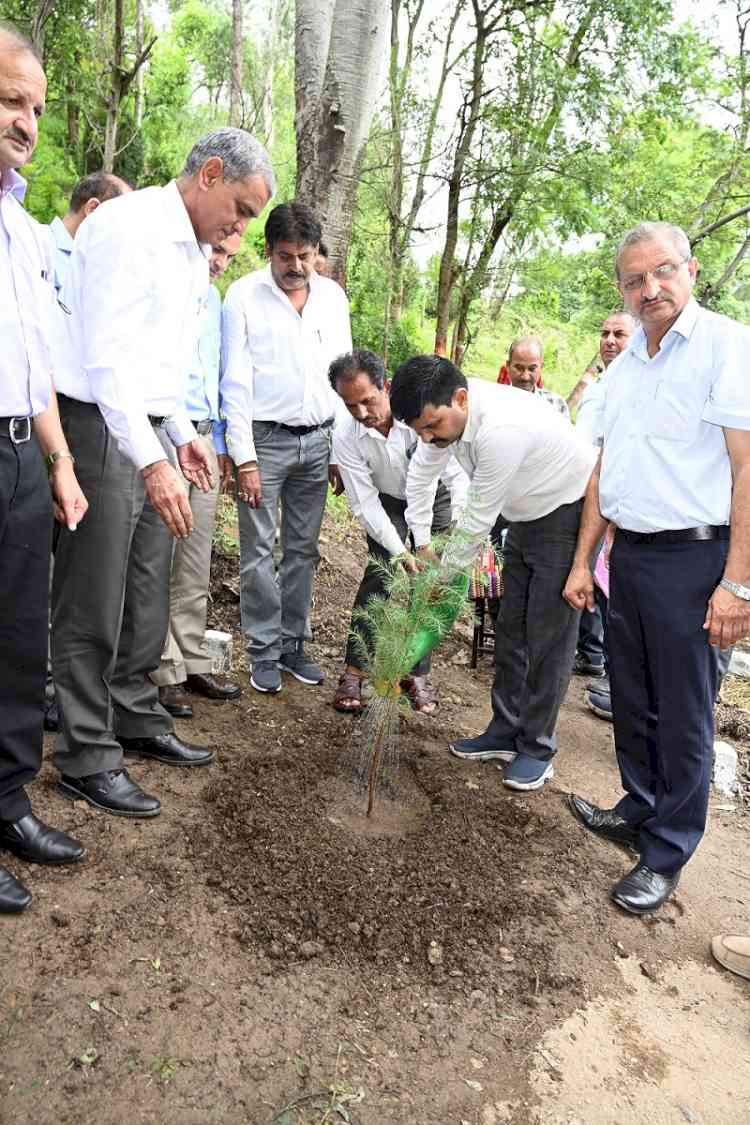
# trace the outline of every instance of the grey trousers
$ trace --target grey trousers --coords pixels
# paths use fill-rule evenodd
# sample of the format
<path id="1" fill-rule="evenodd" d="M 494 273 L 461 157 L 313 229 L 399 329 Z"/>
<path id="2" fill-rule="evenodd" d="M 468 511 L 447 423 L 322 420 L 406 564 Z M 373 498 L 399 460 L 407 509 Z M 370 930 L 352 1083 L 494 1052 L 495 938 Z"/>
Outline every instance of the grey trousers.
<path id="1" fill-rule="evenodd" d="M 580 613 L 572 609 L 563 599 L 562 592 L 572 564 L 582 509 L 582 501 L 560 507 L 538 520 L 510 524 L 505 544 L 503 574 L 504 591 L 496 626 L 495 675 L 492 690 L 493 718 L 488 729 L 500 745 L 543 761 L 551 759 L 556 751 L 555 726 L 559 710 L 570 680 L 577 639 Z"/>
<path id="2" fill-rule="evenodd" d="M 241 618 L 251 660 L 278 660 L 284 650 L 310 635 L 307 624 L 315 570 L 319 557 L 318 542 L 328 486 L 329 430 L 318 429 L 298 437 L 274 423 L 262 421 L 253 423 L 253 432 L 262 485 L 262 502 L 257 510 L 239 501 Z M 277 578 L 274 572 L 273 554 L 279 501 L 281 505 L 281 560 Z"/>
<path id="3" fill-rule="evenodd" d="M 67 441 L 76 459 L 76 474 L 89 503 L 89 512 L 74 533 L 63 528 L 56 551 L 53 587 L 52 631 L 53 671 L 60 711 L 60 728 L 53 760 L 60 771 L 75 778 L 122 767 L 123 757 L 118 737 L 149 737 L 173 731 L 173 721 L 158 701 L 158 692 L 149 675 L 158 667 L 168 624 L 168 590 L 173 538 L 146 496 L 143 478 L 129 459 L 120 452 L 96 406 L 60 396 L 60 413 Z M 167 455 L 171 442 L 161 429 L 158 433 Z"/>
<path id="4" fill-rule="evenodd" d="M 187 675 L 211 673 L 212 664 L 203 647 L 206 623 L 213 533 L 219 492 L 219 470 L 212 437 L 208 435 L 199 439 L 207 455 L 214 481 L 212 489 L 205 493 L 191 483 L 186 482 L 193 518 L 193 532 L 187 539 L 175 541 L 169 592 L 169 624 L 167 637 L 159 668 L 151 677 L 158 686 L 184 683 Z"/>

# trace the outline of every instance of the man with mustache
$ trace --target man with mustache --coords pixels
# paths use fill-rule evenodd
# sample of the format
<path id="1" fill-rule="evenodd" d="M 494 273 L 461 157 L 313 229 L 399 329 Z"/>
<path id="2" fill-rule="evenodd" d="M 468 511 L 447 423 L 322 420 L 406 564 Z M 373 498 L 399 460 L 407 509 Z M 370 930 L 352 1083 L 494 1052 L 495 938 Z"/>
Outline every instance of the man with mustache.
<path id="1" fill-rule="evenodd" d="M 44 230 L 25 213 L 22 205 L 27 183 L 16 171 L 31 159 L 38 138 L 38 121 L 45 109 L 46 77 L 32 44 L 11 25 L 0 21 L 0 633 L 0 847 L 31 863 L 64 864 L 81 860 L 85 849 L 69 836 L 44 824 L 34 815 L 25 789 L 41 768 L 48 611 L 49 573 L 53 508 L 73 536 L 88 507 L 73 470 L 74 460 L 62 431 L 52 379 L 55 302 L 49 246 Z M 31 902 L 31 892 L 5 868 L 0 866 L 0 913 L 18 913 Z"/>
<path id="2" fill-rule="evenodd" d="M 315 267 L 322 227 L 310 208 L 296 201 L 277 206 L 269 214 L 265 229 L 267 267 L 236 281 L 228 290 L 224 307 L 222 401 L 227 423 L 227 446 L 236 466 L 240 533 L 241 613 L 252 668 L 250 682 L 256 691 L 275 694 L 282 690 L 281 671 L 288 672 L 304 684 L 319 685 L 325 674 L 304 651 L 321 523 L 328 488 L 331 435 L 338 399 L 328 380 L 329 365 L 336 356 L 352 350 L 348 300 L 342 288 L 331 279 L 318 276 Z M 282 556 L 277 579 L 272 558 L 280 503 Z"/>
<path id="3" fill-rule="evenodd" d="M 608 368 L 603 409 L 603 449 L 588 489 L 574 563 L 565 588 L 565 597 L 575 609 L 593 608 L 592 555 L 610 521 L 616 528 L 610 559 L 608 637 L 614 733 L 624 795 L 612 809 L 601 809 L 573 794 L 570 808 L 587 830 L 639 853 L 639 862 L 611 891 L 616 904 L 634 914 L 654 911 L 670 897 L 705 830 L 713 751 L 713 710 L 718 672 L 718 654 L 750 631 L 750 398 L 747 391 L 748 327 L 700 307 L 692 296 L 698 265 L 684 231 L 666 222 L 644 222 L 626 234 L 617 251 L 615 270 L 624 304 L 641 322 L 629 346 Z"/>

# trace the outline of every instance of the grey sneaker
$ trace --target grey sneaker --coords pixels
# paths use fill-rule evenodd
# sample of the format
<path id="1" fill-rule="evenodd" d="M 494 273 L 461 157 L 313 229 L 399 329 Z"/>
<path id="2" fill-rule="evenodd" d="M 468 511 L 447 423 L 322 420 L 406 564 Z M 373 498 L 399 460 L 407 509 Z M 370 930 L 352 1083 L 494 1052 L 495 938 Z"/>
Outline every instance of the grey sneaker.
<path id="1" fill-rule="evenodd" d="M 318 685 L 323 683 L 325 677 L 322 669 L 305 655 L 303 642 L 298 642 L 294 648 L 282 652 L 279 664 L 280 669 L 290 673 L 301 682 L 310 685 Z"/>
<path id="2" fill-rule="evenodd" d="M 282 685 L 280 669 L 277 661 L 271 660 L 262 660 L 253 662 L 250 679 L 251 686 L 260 693 L 277 693 L 281 691 Z"/>

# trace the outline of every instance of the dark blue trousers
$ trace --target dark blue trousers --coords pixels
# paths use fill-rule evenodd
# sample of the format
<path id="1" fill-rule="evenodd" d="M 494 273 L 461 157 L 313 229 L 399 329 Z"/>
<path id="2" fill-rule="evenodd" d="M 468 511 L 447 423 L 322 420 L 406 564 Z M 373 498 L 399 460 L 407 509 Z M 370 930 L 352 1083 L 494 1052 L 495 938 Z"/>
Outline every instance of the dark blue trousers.
<path id="1" fill-rule="evenodd" d="M 629 543 L 617 533 L 611 555 L 608 643 L 615 744 L 625 794 L 616 809 L 630 824 L 640 826 L 641 861 L 653 870 L 667 875 L 677 872 L 693 854 L 705 830 L 713 755 L 713 711 L 718 679 L 718 649 L 709 645 L 703 625 L 708 602 L 723 573 L 728 543 L 717 540 L 658 545 Z"/>

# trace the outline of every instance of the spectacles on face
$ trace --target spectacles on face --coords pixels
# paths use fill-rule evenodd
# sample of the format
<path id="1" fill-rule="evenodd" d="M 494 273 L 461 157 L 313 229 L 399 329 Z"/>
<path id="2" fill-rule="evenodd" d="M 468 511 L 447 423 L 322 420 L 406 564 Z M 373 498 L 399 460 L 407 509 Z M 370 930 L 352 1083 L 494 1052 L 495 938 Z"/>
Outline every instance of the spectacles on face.
<path id="1" fill-rule="evenodd" d="M 683 258 L 677 263 L 665 263 L 657 267 L 652 271 L 647 271 L 643 274 L 633 275 L 622 280 L 622 287 L 626 292 L 631 293 L 642 290 L 650 276 L 657 283 L 671 280 L 679 270 L 690 258 Z"/>

